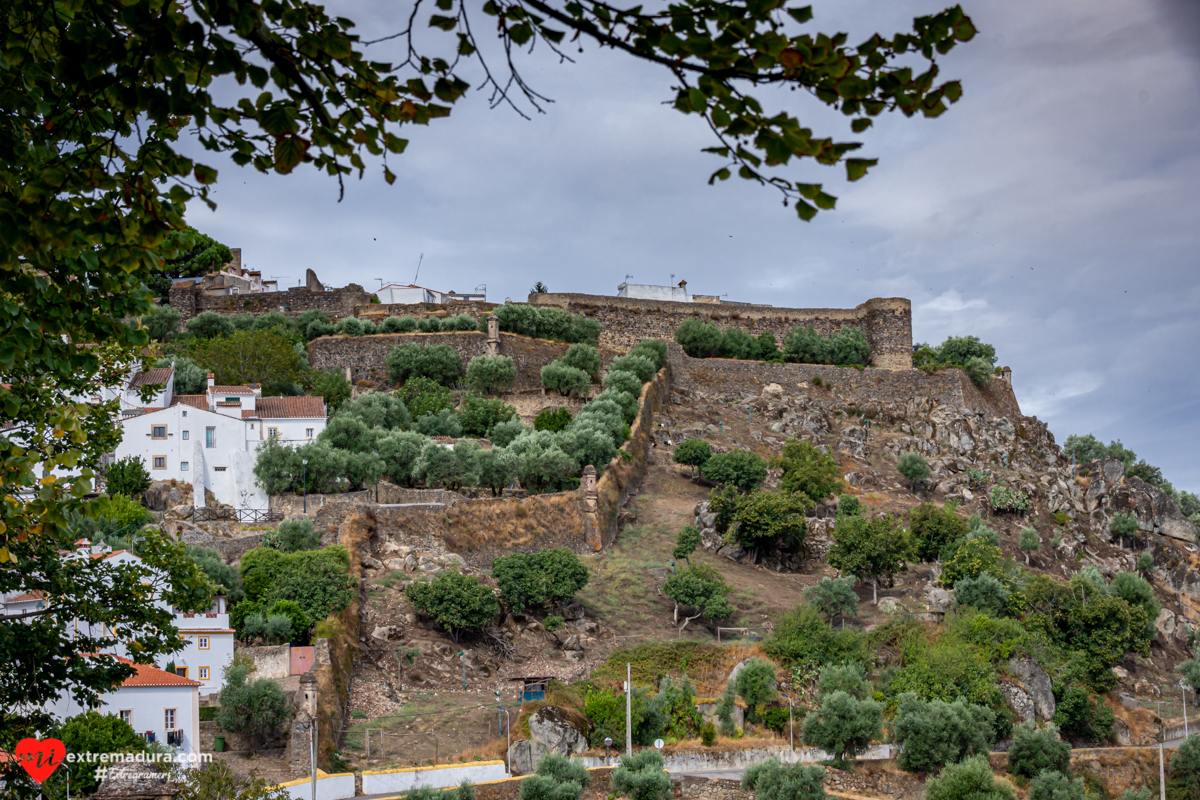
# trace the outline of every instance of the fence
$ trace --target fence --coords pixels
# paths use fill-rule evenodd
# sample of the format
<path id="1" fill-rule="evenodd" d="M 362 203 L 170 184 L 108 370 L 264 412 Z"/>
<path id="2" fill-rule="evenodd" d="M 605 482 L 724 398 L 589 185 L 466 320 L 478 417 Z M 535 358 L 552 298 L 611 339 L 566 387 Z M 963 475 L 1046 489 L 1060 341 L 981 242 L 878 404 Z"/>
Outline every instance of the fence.
<path id="1" fill-rule="evenodd" d="M 440 757 L 440 742 L 436 732 L 399 732 L 381 727 L 356 726 L 343 730 L 343 749 L 362 753 L 367 758 L 383 759 L 388 761 L 411 764 L 415 767 L 424 761 L 429 761 L 429 746 L 432 742 L 432 763 L 436 764 Z"/>
<path id="2" fill-rule="evenodd" d="M 251 523 L 281 521 L 285 518 L 282 512 L 262 509 L 236 509 L 225 507 L 212 508 L 208 507 L 201 507 L 193 509 L 193 522 L 212 521 L 235 521 L 243 523 Z"/>

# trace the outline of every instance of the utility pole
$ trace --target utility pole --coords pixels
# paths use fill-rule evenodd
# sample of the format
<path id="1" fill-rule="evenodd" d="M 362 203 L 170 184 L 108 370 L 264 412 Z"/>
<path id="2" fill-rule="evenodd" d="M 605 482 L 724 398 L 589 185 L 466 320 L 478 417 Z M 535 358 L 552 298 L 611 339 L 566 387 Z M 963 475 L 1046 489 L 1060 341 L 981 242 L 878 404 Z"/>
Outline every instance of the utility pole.
<path id="1" fill-rule="evenodd" d="M 317 768 L 316 761 L 318 728 L 317 717 L 314 715 L 312 719 L 310 743 L 311 788 L 311 793 L 312 800 L 317 800 Z"/>
<path id="2" fill-rule="evenodd" d="M 1161 715 L 1162 711 L 1162 704 L 1160 700 L 1159 705 L 1160 729 L 1159 753 L 1160 769 L 1160 800 L 1166 800 L 1165 787 L 1164 743 L 1165 737 L 1165 724 L 1162 719 Z"/>
<path id="3" fill-rule="evenodd" d="M 631 703 L 631 693 L 632 689 L 631 680 L 631 665 L 627 662 L 626 699 L 626 754 L 632 758 L 632 754 Z"/>

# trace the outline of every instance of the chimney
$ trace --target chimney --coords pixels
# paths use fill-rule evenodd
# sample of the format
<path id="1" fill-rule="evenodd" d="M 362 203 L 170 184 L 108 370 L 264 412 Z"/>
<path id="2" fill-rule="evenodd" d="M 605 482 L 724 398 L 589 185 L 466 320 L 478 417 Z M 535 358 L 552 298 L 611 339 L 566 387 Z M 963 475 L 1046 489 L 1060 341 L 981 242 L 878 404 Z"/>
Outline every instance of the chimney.
<path id="1" fill-rule="evenodd" d="M 210 390 L 215 386 L 215 377 L 214 373 L 210 372 L 207 375 L 207 385 Z"/>

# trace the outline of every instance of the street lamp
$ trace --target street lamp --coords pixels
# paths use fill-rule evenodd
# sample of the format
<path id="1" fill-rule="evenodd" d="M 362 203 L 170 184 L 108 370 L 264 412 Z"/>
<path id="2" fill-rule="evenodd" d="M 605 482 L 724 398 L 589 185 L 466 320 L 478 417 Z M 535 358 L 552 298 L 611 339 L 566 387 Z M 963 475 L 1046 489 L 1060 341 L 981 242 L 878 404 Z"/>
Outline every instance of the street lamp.
<path id="1" fill-rule="evenodd" d="M 611 737 L 605 737 L 604 742 L 606 749 L 605 764 L 607 765 L 609 761 L 609 751 L 612 744 L 612 740 Z"/>
<path id="2" fill-rule="evenodd" d="M 309 460 L 308 457 L 302 457 L 302 485 L 303 507 L 303 512 L 307 514 L 306 493 L 306 466 Z"/>

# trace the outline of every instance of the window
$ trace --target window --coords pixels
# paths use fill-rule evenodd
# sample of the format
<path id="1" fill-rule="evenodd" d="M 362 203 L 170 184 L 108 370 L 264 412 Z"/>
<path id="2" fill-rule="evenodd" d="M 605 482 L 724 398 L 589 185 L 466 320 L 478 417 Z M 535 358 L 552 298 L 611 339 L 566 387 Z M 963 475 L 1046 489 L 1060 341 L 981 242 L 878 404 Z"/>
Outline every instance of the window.
<path id="1" fill-rule="evenodd" d="M 314 434 L 314 428 L 306 428 L 306 438 L 311 439 L 313 438 Z"/>
<path id="2" fill-rule="evenodd" d="M 186 430 L 182 432 L 182 439 L 185 440 L 189 440 L 190 438 L 190 431 Z M 185 414 L 186 416 L 186 411 Z"/>
<path id="3" fill-rule="evenodd" d="M 218 472 L 222 472 L 226 471 L 227 468 L 224 466 L 217 466 L 219 467 L 214 467 L 214 471 Z"/>
<path id="4" fill-rule="evenodd" d="M 205 666 L 198 667 L 198 679 L 201 681 L 205 681 L 209 680 L 209 667 Z"/>
<path id="5" fill-rule="evenodd" d="M 268 427 L 268 436 L 271 438 L 278 438 L 278 428 L 274 427 Z"/>
<path id="6" fill-rule="evenodd" d="M 173 708 L 164 708 L 164 726 L 166 730 L 175 730 L 176 728 L 177 709 Z"/>
<path id="7" fill-rule="evenodd" d="M 188 471 L 189 467 L 189 462 L 185 461 L 184 461 L 180 463 L 180 470 L 183 471 Z"/>
<path id="8" fill-rule="evenodd" d="M 206 448 L 213 448 L 215 445 L 215 427 L 206 427 Z"/>
<path id="9" fill-rule="evenodd" d="M 122 721 L 131 726 L 132 726 L 132 709 L 119 709 L 119 716 Z"/>
<path id="10" fill-rule="evenodd" d="M 152 439 L 163 439 L 167 438 L 166 430 L 166 426 L 152 426 Z"/>
<path id="11" fill-rule="evenodd" d="M 153 456 L 153 469 L 166 469 L 166 456 Z"/>
<path id="12" fill-rule="evenodd" d="M 208 636 L 200 635 L 197 639 L 197 645 L 198 649 L 203 650 L 209 649 L 209 645 L 210 641 Z"/>
<path id="13" fill-rule="evenodd" d="M 231 294 L 236 295 L 240 294 L 239 293 L 239 287 L 231 287 Z"/>
<path id="14" fill-rule="evenodd" d="M 226 397 L 224 402 L 239 403 L 240 403 L 240 398 L 238 397 Z"/>
<path id="15" fill-rule="evenodd" d="M 177 666 L 175 669 L 175 673 L 179 676 L 184 678 L 188 678 L 188 667 L 184 666 Z"/>
<path id="16" fill-rule="evenodd" d="M 187 413 L 189 413 L 185 410 L 182 411 L 182 416 L 185 417 L 187 417 Z M 186 434 L 185 437 L 186 439 Z"/>

